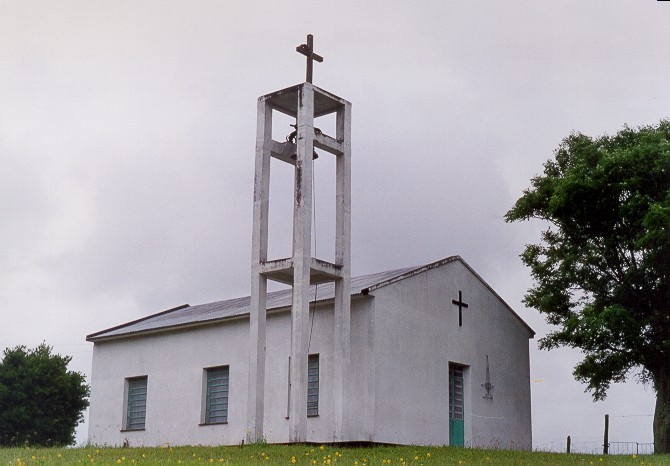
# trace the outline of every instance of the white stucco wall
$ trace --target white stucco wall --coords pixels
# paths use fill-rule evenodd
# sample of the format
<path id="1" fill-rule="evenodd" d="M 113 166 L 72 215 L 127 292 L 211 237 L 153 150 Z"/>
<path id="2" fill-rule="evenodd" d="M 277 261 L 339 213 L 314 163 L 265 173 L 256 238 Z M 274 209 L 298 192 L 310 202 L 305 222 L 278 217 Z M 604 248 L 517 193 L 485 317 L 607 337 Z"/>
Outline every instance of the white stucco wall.
<path id="1" fill-rule="evenodd" d="M 504 303 L 458 260 L 377 289 L 369 295 L 352 299 L 350 372 L 346 387 L 345 437 L 352 441 L 439 445 L 448 444 L 448 362 L 465 365 L 465 441 L 468 446 L 530 449 L 531 443 L 530 393 L 528 347 L 529 330 L 511 313 Z M 95 445 L 122 445 L 126 439 L 130 445 L 193 444 L 211 445 L 238 444 L 245 438 L 248 379 L 248 317 L 214 325 L 100 342 L 94 344 L 89 439 Z M 288 362 L 290 339 L 290 313 L 282 312 L 268 314 L 264 435 L 268 443 L 288 442 Z M 319 416 L 307 419 L 307 441 L 326 442 L 334 441 L 332 393 L 333 379 L 333 314 L 331 304 L 316 307 L 309 353 L 320 355 L 320 385 Z M 231 367 L 228 424 L 201 425 L 203 369 L 223 365 Z M 125 379 L 138 376 L 148 376 L 148 394 L 145 430 L 122 432 Z M 483 400 L 486 364 L 485 355 L 489 355 L 493 400 Z M 458 309 L 450 300 L 457 298 L 459 289 L 469 306 L 464 312 L 462 328 L 458 326 Z"/>
<path id="2" fill-rule="evenodd" d="M 248 362 L 248 320 L 231 321 L 225 326 L 199 328 L 96 343 L 94 347 L 91 383 L 91 403 L 89 421 L 89 442 L 98 445 L 122 445 L 125 439 L 131 446 L 171 444 L 236 444 L 244 438 L 246 421 L 246 386 Z M 201 412 L 203 368 L 230 365 L 229 424 L 201 426 Z M 122 432 L 125 378 L 148 376 L 146 430 Z"/>
<path id="3" fill-rule="evenodd" d="M 89 441 L 96 445 L 121 445 L 127 440 L 130 445 L 193 444 L 214 445 L 239 443 L 245 438 L 248 377 L 248 318 L 229 321 L 221 324 L 109 341 L 98 342 L 94 344 L 89 435 Z M 268 314 L 264 434 L 267 442 L 282 443 L 288 441 L 288 363 L 290 340 L 290 320 L 288 312 Z M 352 378 L 351 395 L 347 397 L 351 412 L 355 413 L 356 422 L 352 425 L 350 439 L 369 441 L 372 426 L 370 413 L 372 385 L 367 376 L 372 345 L 367 314 L 370 298 L 359 298 L 352 303 L 352 369 L 357 376 Z M 333 320 L 332 305 L 316 307 L 309 354 L 320 354 L 320 383 L 319 416 L 308 418 L 308 441 L 329 442 L 334 440 L 332 393 L 333 361 Z M 230 377 L 228 424 L 201 425 L 203 378 L 204 368 L 229 365 Z M 140 431 L 123 431 L 124 385 L 127 377 L 148 376 L 146 428 Z"/>
<path id="4" fill-rule="evenodd" d="M 449 444 L 448 410 L 449 390 L 448 368 L 450 362 L 465 365 L 465 446 L 531 449 L 531 421 L 529 367 L 529 331 L 489 289 L 461 262 L 456 261 L 405 279 L 374 291 L 375 341 L 375 360 L 376 398 L 374 440 L 382 443 Z M 493 400 L 483 399 L 487 353 L 489 357 L 491 382 L 494 386 Z M 458 326 L 458 307 L 451 302 L 458 298 L 459 289 L 469 307 L 463 310 L 463 327 Z"/>

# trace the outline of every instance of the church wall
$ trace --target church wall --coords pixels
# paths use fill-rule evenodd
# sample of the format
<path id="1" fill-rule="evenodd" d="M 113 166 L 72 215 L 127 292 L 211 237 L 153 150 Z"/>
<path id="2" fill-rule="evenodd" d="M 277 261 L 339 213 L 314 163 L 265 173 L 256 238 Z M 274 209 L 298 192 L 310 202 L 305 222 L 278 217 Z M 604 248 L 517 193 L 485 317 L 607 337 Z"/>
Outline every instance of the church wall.
<path id="1" fill-rule="evenodd" d="M 291 332 L 290 313 L 284 312 L 268 318 L 266 366 L 265 412 L 264 429 L 265 440 L 270 443 L 284 443 L 288 441 L 289 435 L 288 406 L 288 360 L 290 352 L 290 340 Z M 331 421 L 333 417 L 332 392 L 333 362 L 333 312 L 332 305 L 324 306 L 319 305 L 314 313 L 310 305 L 310 337 L 308 354 L 319 354 L 319 415 L 307 418 L 307 440 L 317 442 L 332 441 L 332 426 Z"/>
<path id="2" fill-rule="evenodd" d="M 345 400 L 347 401 L 345 417 L 347 429 L 346 438 L 350 441 L 373 442 L 375 381 L 374 375 L 374 343 L 375 339 L 374 328 L 374 299 L 367 297 L 352 298 L 351 329 L 351 350 L 349 379 L 347 383 Z"/>
<path id="3" fill-rule="evenodd" d="M 130 446 L 197 444 L 238 444 L 246 437 L 246 420 L 248 377 L 248 319 L 239 319 L 216 325 L 100 342 L 94 344 L 89 440 L 94 445 L 122 445 L 126 440 Z M 288 442 L 288 360 L 290 345 L 290 312 L 269 313 L 267 320 L 267 337 L 264 435 L 268 443 Z M 370 317 L 371 299 L 359 298 L 352 301 L 351 334 L 352 374 L 346 398 L 354 420 L 345 434 L 348 439 L 359 441 L 371 440 L 372 420 L 371 411 L 372 381 L 367 376 L 371 367 L 372 339 Z M 314 315 L 309 354 L 320 354 L 319 416 L 307 418 L 307 439 L 312 442 L 330 442 L 334 440 L 333 409 L 333 308 L 331 304 L 318 306 Z M 203 368 L 230 365 L 230 385 L 228 424 L 201 425 Z M 122 432 L 125 379 L 137 376 L 148 376 L 146 430 Z"/>
<path id="4" fill-rule="evenodd" d="M 449 362 L 465 365 L 465 445 L 470 446 L 530 449 L 531 443 L 530 392 L 528 347 L 529 331 L 509 310 L 467 267 L 457 260 L 372 291 L 369 296 L 352 297 L 350 375 L 346 385 L 345 440 L 438 445 L 449 444 Z M 100 342 L 94 344 L 89 439 L 92 444 L 122 445 L 126 439 L 131 446 L 171 444 L 239 444 L 246 436 L 249 319 L 239 319 L 216 325 Z M 288 442 L 288 361 L 290 341 L 290 312 L 268 314 L 265 404 L 265 440 L 271 443 Z M 307 440 L 313 442 L 334 441 L 333 382 L 333 312 L 331 304 L 318 306 L 311 327 L 310 353 L 320 355 L 320 385 L 319 416 L 307 418 Z M 203 368 L 230 365 L 229 423 L 201 426 Z M 148 404 L 145 430 L 122 432 L 125 378 L 148 375 Z M 452 304 L 460 289 L 468 308 L 463 309 L 463 327 L 458 327 L 458 306 Z M 489 358 L 493 400 L 485 399 L 486 354 Z"/>
<path id="5" fill-rule="evenodd" d="M 445 343 L 439 336 L 446 332 L 446 324 L 439 313 L 431 310 L 431 295 L 425 291 L 432 277 L 422 274 L 395 283 L 372 292 L 375 297 L 375 381 L 376 385 L 374 441 L 388 443 L 415 444 L 448 444 L 448 420 L 441 414 L 447 405 L 444 401 L 448 377 L 447 365 L 442 363 L 442 357 L 436 357 L 445 353 Z"/>
<path id="6" fill-rule="evenodd" d="M 528 330 L 484 284 L 478 280 L 471 282 L 471 291 L 474 305 L 463 311 L 464 322 L 470 310 L 472 314 L 473 324 L 470 329 L 479 328 L 478 338 L 472 339 L 472 354 L 477 354 L 471 365 L 472 412 L 468 413 L 471 419 L 470 445 L 488 448 L 532 449 L 529 342 L 530 334 Z M 484 398 L 486 391 L 482 386 L 486 379 L 486 354 L 489 358 L 490 382 L 493 386 L 490 399 Z M 463 277 L 472 273 L 459 264 Z M 453 310 L 457 312 L 457 306 L 453 305 Z M 464 301 L 468 296 L 464 294 Z M 459 347 L 466 348 L 459 343 Z"/>
<path id="7" fill-rule="evenodd" d="M 465 365 L 465 446 L 531 449 L 530 389 L 528 345 L 529 331 L 489 289 L 461 262 L 453 262 L 405 279 L 374 291 L 376 323 L 375 362 L 376 389 L 375 440 L 381 442 L 427 444 L 449 444 L 449 383 L 448 370 L 450 362 Z M 489 358 L 493 400 L 483 399 L 487 353 Z M 452 304 L 452 299 L 458 299 L 459 289 L 468 307 L 463 309 L 463 326 L 458 326 L 458 306 Z"/>
<path id="8" fill-rule="evenodd" d="M 212 326 L 95 343 L 93 354 L 93 370 L 91 380 L 91 402 L 89 426 L 89 442 L 95 445 L 121 445 L 126 441 L 131 446 L 171 444 L 237 444 L 245 437 L 248 372 L 248 320 L 229 321 L 225 326 Z M 203 368 L 229 365 L 230 377 L 228 424 L 200 426 L 201 420 Z M 148 375 L 147 391 L 146 430 L 122 432 L 125 378 Z"/>
<path id="9" fill-rule="evenodd" d="M 372 339 L 370 320 L 371 299 L 360 298 L 352 300 L 351 313 L 351 378 L 346 389 L 348 393 L 345 397 L 352 421 L 344 435 L 348 441 L 370 441 L 372 428 L 372 405 L 373 383 L 368 375 L 371 367 Z M 268 317 L 265 405 L 266 409 L 264 431 L 266 440 L 270 443 L 285 443 L 288 439 L 288 360 L 290 345 L 290 314 L 286 313 Z M 333 355 L 334 333 L 333 307 L 331 303 L 318 306 L 315 313 L 310 312 L 311 338 L 309 344 L 309 354 L 319 354 L 319 416 L 307 417 L 307 438 L 308 442 L 323 443 L 335 441 L 334 433 L 333 378 Z"/>

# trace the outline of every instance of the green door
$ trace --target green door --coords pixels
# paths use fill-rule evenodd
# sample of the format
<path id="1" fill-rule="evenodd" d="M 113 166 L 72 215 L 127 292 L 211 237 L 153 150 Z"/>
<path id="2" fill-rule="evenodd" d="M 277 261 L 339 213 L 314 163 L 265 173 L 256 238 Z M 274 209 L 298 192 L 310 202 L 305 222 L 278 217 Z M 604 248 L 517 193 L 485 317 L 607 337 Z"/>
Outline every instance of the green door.
<path id="1" fill-rule="evenodd" d="M 454 446 L 464 446 L 464 409 L 463 370 L 462 366 L 450 364 L 449 369 L 449 445 Z"/>

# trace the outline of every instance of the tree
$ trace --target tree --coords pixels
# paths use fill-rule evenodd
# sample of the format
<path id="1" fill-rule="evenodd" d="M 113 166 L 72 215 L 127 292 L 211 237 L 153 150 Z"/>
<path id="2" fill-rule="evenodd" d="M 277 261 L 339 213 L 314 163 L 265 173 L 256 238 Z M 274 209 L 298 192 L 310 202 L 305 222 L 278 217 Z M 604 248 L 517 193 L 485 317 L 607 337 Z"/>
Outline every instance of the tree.
<path id="1" fill-rule="evenodd" d="M 83 412 L 88 406 L 89 386 L 85 384 L 85 379 L 83 374 L 66 370 L 72 357 L 52 354 L 52 348 L 44 343 L 30 350 L 23 346 L 5 350 L 0 365 L 0 446 L 15 446 L 28 444 L 45 446 L 73 444 L 75 428 L 83 419 Z"/>
<path id="2" fill-rule="evenodd" d="M 544 163 L 544 174 L 535 178 L 505 217 L 507 222 L 534 219 L 548 221 L 548 227 L 541 235 L 542 243 L 527 245 L 521 256 L 523 263 L 530 268 L 534 283 L 525 295 L 524 304 L 545 314 L 547 322 L 559 327 L 538 342 L 542 350 L 565 346 L 582 349 L 585 358 L 573 368 L 576 379 L 585 383 L 596 401 L 604 399 L 611 382 L 623 382 L 634 373 L 644 382 L 651 382 L 656 392 L 654 423 L 654 444 L 656 453 L 670 453 L 670 121 L 661 121 L 658 125 L 635 128 L 625 127 L 614 136 L 590 137 L 576 132 L 564 139 L 554 154 L 555 158 Z"/>

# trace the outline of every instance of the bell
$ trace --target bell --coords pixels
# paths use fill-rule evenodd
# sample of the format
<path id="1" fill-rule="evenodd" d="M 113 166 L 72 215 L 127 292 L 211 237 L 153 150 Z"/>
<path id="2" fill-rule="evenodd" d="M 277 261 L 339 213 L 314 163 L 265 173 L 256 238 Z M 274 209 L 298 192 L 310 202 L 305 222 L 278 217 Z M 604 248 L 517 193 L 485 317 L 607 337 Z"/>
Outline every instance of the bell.
<path id="1" fill-rule="evenodd" d="M 291 124 L 290 126 L 294 128 L 294 131 L 289 134 L 286 138 L 286 141 L 293 145 L 295 149 L 296 147 L 297 129 L 297 125 Z M 293 160 L 297 160 L 297 153 L 293 151 L 293 154 L 289 156 Z M 315 134 L 322 134 L 321 130 L 318 128 L 314 128 Z M 318 158 L 318 154 L 313 150 L 313 160 L 316 160 Z"/>
<path id="2" fill-rule="evenodd" d="M 289 157 L 293 160 L 297 160 L 297 153 L 294 153 Z M 314 150 L 313 152 L 313 160 L 315 160 L 319 157 L 317 153 Z"/>

